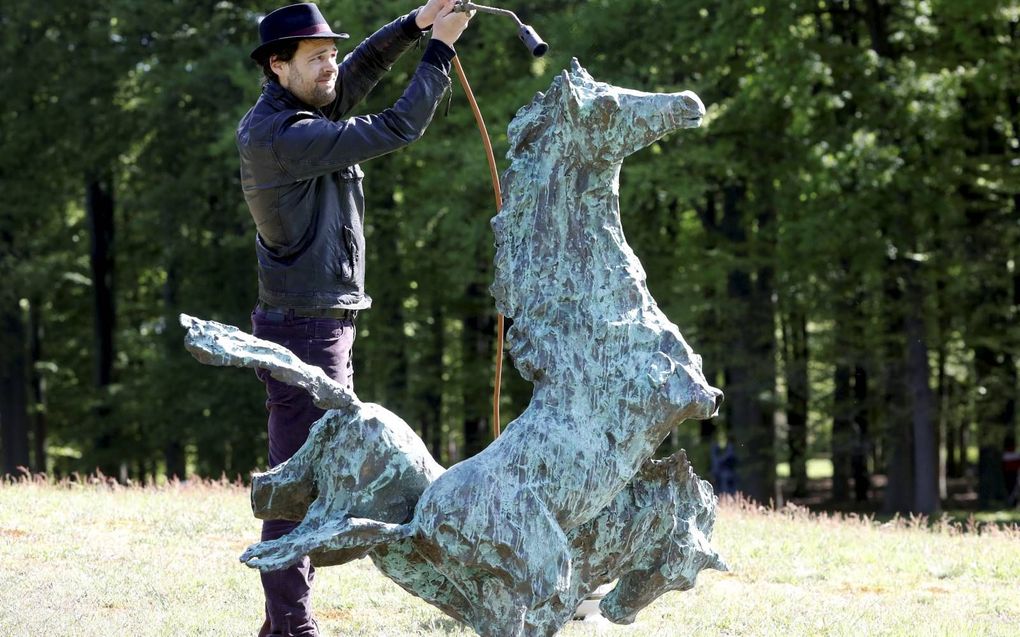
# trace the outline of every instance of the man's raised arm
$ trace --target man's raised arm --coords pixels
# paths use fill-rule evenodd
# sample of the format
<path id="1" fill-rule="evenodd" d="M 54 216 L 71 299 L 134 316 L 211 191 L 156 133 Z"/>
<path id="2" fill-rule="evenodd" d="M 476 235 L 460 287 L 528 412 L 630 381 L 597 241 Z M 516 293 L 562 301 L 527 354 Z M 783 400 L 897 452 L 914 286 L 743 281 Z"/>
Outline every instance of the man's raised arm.
<path id="1" fill-rule="evenodd" d="M 456 0 L 429 0 L 427 4 L 388 24 L 360 43 L 339 65 L 336 100 L 322 110 L 334 121 L 346 117 L 355 106 L 362 101 L 397 60 L 405 52 L 419 39 L 424 31 L 431 28 L 440 11 L 452 9 Z"/>

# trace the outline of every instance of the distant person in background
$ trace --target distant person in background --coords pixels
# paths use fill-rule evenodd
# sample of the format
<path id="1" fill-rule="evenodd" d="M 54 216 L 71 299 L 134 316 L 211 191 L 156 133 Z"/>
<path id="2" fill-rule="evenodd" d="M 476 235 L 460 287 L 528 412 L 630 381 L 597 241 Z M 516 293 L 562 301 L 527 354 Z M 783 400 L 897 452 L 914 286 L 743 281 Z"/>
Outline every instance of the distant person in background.
<path id="1" fill-rule="evenodd" d="M 851 473 L 854 486 L 855 498 L 857 502 L 867 502 L 871 486 L 870 475 L 868 471 L 868 455 L 871 447 L 863 437 L 858 436 L 855 441 L 851 453 Z"/>
<path id="2" fill-rule="evenodd" d="M 727 441 L 726 446 L 721 448 L 717 440 L 710 448 L 711 469 L 716 495 L 737 493 L 736 477 L 737 460 L 734 448 L 731 442 Z"/>
<path id="3" fill-rule="evenodd" d="M 258 303 L 252 314 L 253 334 L 286 347 L 306 363 L 322 368 L 333 380 L 353 389 L 352 351 L 357 313 L 368 309 L 372 302 L 365 290 L 364 194 L 359 163 L 404 147 L 422 136 L 449 87 L 454 44 L 469 24 L 470 14 L 452 12 L 455 0 L 428 0 L 426 5 L 381 28 L 339 62 L 336 41 L 349 36 L 333 31 L 314 3 L 294 4 L 269 13 L 259 25 L 261 44 L 250 54 L 265 74 L 261 97 L 239 123 L 237 134 L 243 192 L 256 227 L 255 245 L 258 265 Z M 318 637 L 320 631 L 312 615 L 311 592 L 314 570 L 306 557 L 295 567 L 261 574 L 267 616 L 258 636 Z M 258 372 L 267 389 L 269 464 L 275 466 L 290 458 L 304 444 L 312 424 L 324 414 L 304 390 L 281 383 L 264 371 Z M 351 117 L 350 112 L 367 95 L 401 55 L 430 27 L 433 36 L 399 100 L 390 108 L 376 114 Z M 261 540 L 276 539 L 290 532 L 298 523 L 284 520 L 264 521 Z M 445 167 L 434 165 L 437 198 L 444 193 Z"/>

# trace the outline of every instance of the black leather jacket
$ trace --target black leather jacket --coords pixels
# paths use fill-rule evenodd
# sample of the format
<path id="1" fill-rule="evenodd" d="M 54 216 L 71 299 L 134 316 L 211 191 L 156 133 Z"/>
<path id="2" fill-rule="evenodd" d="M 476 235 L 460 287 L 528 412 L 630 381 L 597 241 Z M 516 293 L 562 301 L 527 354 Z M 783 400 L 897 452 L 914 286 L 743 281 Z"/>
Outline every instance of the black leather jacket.
<path id="1" fill-rule="evenodd" d="M 357 163 L 401 148 L 421 137 L 450 85 L 449 74 L 428 62 L 421 62 L 400 99 L 390 108 L 378 114 L 345 118 L 420 35 L 412 14 L 388 24 L 360 44 L 339 66 L 335 101 L 320 110 L 309 106 L 275 82 L 268 82 L 255 105 L 240 122 L 237 133 L 243 192 L 256 226 L 260 301 L 279 307 L 367 309 L 372 299 L 364 291 L 364 198 L 361 181 L 363 174 Z"/>

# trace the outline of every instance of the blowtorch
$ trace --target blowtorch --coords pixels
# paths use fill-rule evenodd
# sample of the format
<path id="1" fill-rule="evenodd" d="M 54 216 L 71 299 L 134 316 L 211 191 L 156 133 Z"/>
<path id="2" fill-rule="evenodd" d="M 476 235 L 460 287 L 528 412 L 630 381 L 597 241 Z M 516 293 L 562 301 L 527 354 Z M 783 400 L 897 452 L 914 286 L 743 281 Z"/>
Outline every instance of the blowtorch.
<path id="1" fill-rule="evenodd" d="M 535 57 L 542 57 L 548 50 L 548 46 L 531 26 L 524 24 L 513 11 L 476 4 L 466 0 L 458 0 L 453 12 L 468 12 L 475 11 L 512 18 L 518 25 L 518 36 Z"/>

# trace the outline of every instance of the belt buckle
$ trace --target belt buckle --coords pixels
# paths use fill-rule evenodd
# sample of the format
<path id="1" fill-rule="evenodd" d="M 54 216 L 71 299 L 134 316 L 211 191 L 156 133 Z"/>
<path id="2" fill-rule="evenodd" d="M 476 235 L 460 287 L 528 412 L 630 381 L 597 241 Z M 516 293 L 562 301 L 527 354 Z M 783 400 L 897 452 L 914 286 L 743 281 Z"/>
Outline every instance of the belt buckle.
<path id="1" fill-rule="evenodd" d="M 265 309 L 264 314 L 267 320 L 272 323 L 283 323 L 287 318 L 287 312 L 277 309 Z"/>
<path id="2" fill-rule="evenodd" d="M 262 313 L 266 321 L 272 323 L 283 323 L 288 317 L 289 311 L 283 308 L 278 308 L 265 303 L 260 300 L 257 306 Z"/>

